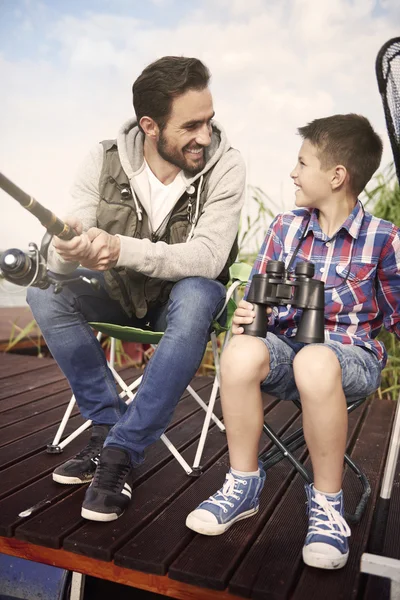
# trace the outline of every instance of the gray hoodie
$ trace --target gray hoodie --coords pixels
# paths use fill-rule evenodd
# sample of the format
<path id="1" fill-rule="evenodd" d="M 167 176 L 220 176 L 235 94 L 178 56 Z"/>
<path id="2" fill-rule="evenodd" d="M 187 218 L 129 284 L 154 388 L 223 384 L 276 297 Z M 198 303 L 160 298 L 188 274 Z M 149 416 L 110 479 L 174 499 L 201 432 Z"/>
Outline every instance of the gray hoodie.
<path id="1" fill-rule="evenodd" d="M 220 274 L 226 262 L 238 230 L 240 214 L 244 201 L 245 183 L 245 166 L 240 154 L 236 149 L 229 151 L 230 145 L 221 126 L 214 121 L 211 143 L 206 150 L 206 164 L 203 170 L 193 177 L 184 172 L 182 190 L 177 193 L 176 201 L 191 184 L 213 167 L 208 183 L 208 195 L 203 210 L 187 242 L 169 245 L 161 241 L 153 242 L 148 239 L 138 239 L 120 235 L 121 249 L 116 267 L 126 267 L 149 276 L 174 281 L 190 276 L 199 276 L 214 279 Z M 84 231 L 97 225 L 96 214 L 99 201 L 99 182 L 103 161 L 103 148 L 101 144 L 97 144 L 88 155 L 78 174 L 72 189 L 72 203 L 68 214 L 72 214 L 82 221 Z M 129 120 L 119 131 L 117 139 L 119 157 L 123 168 L 130 182 L 139 217 L 143 210 L 140 192 L 135 180 L 145 167 L 143 152 L 144 137 L 134 120 Z M 76 263 L 65 262 L 51 246 L 49 254 L 49 268 L 57 273 L 66 274 L 78 267 Z"/>

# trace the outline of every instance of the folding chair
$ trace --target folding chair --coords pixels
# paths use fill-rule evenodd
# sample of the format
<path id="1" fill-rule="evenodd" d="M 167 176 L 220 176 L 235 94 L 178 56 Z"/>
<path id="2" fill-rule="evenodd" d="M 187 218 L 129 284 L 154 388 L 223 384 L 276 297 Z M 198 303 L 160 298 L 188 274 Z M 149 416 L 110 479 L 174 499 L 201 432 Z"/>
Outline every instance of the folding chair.
<path id="1" fill-rule="evenodd" d="M 236 306 L 233 296 L 238 287 L 247 282 L 251 269 L 250 265 L 242 263 L 234 263 L 230 270 L 231 281 L 228 288 L 224 305 L 214 321 L 210 336 L 215 368 L 215 375 L 208 406 L 189 384 L 186 388 L 190 395 L 206 413 L 193 465 L 189 465 L 182 455 L 164 433 L 160 438 L 188 475 L 201 475 L 200 463 L 211 419 L 222 432 L 226 431 L 224 425 L 213 413 L 215 402 L 219 387 L 219 354 L 217 338 L 221 333 L 225 332 L 225 338 L 222 346 L 221 353 L 229 339 L 231 319 Z M 130 404 L 134 399 L 138 387 L 142 380 L 142 375 L 129 386 L 115 369 L 115 341 L 117 340 L 148 344 L 155 348 L 165 333 L 107 323 L 91 322 L 92 328 L 98 332 L 97 338 L 100 342 L 102 334 L 111 337 L 110 359 L 108 365 L 117 383 L 121 389 L 120 398 L 126 398 L 126 403 Z M 67 445 L 84 431 L 89 428 L 92 422 L 87 421 L 62 441 L 60 441 L 75 404 L 75 397 L 73 394 L 52 443 L 47 445 L 47 453 L 61 453 Z M 217 321 L 227 309 L 227 323 L 224 327 Z"/>

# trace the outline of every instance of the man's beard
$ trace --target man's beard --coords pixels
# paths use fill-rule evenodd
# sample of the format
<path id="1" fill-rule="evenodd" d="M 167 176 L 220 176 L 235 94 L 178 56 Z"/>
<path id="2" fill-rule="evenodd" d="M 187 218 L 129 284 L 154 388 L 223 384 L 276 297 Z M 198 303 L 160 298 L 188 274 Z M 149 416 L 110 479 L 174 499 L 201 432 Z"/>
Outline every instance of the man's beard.
<path id="1" fill-rule="evenodd" d="M 171 149 L 168 144 L 167 140 L 161 131 L 157 145 L 157 150 L 160 156 L 166 161 L 193 175 L 195 175 L 201 171 L 202 171 L 205 165 L 204 148 L 203 151 L 203 159 L 195 166 L 189 164 L 183 153 L 187 147 L 186 145 L 180 152 L 178 149 Z"/>

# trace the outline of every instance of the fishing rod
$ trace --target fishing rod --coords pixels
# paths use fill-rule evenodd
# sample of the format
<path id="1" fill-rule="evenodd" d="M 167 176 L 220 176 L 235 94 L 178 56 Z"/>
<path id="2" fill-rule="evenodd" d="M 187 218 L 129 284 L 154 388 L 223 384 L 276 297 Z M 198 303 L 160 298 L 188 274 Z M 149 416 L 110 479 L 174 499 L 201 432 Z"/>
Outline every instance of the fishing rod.
<path id="1" fill-rule="evenodd" d="M 98 290 L 99 284 L 96 278 L 89 279 L 82 276 L 66 279 L 56 279 L 48 273 L 47 264 L 48 249 L 54 234 L 62 240 L 70 240 L 77 235 L 74 230 L 36 200 L 21 189 L 4 175 L 0 172 L 0 189 L 2 189 L 12 197 L 24 208 L 33 214 L 47 230 L 42 240 L 40 250 L 35 243 L 30 242 L 28 253 L 16 248 L 7 249 L 0 257 L 0 274 L 7 280 L 17 285 L 28 287 L 32 286 L 47 289 L 50 285 L 54 285 L 54 293 L 60 292 L 63 286 L 69 283 L 82 280 L 90 284 Z"/>
<path id="2" fill-rule="evenodd" d="M 76 235 L 73 229 L 68 225 L 62 221 L 53 213 L 42 205 L 36 200 L 25 192 L 0 172 L 0 188 L 2 189 L 11 196 L 22 206 L 36 217 L 49 233 L 58 237 L 64 240 L 70 240 Z"/>

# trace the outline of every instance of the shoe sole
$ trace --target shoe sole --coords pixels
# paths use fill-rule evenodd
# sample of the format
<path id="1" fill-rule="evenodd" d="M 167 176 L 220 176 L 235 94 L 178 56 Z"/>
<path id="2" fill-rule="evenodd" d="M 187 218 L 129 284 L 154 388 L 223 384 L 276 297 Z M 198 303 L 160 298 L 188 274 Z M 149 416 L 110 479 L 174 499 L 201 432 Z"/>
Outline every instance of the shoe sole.
<path id="1" fill-rule="evenodd" d="M 330 570 L 336 570 L 342 568 L 346 565 L 348 559 L 349 553 L 344 554 L 340 557 L 330 558 L 325 555 L 312 552 L 307 552 L 307 547 L 305 547 L 302 552 L 303 556 L 303 560 L 305 564 L 312 567 Z"/>
<path id="2" fill-rule="evenodd" d="M 81 479 L 77 477 L 73 477 L 65 476 L 55 473 L 53 473 L 52 476 L 53 481 L 63 484 L 68 485 L 74 485 L 90 483 L 92 481 L 93 477 L 93 476 L 88 477 L 85 479 Z"/>
<path id="3" fill-rule="evenodd" d="M 123 513 L 119 514 L 115 513 L 101 513 L 90 510 L 82 507 L 81 512 L 81 516 L 86 519 L 89 520 L 101 522 L 108 522 L 113 521 L 119 518 Z"/>
<path id="4" fill-rule="evenodd" d="M 196 532 L 204 535 L 213 536 L 219 535 L 223 533 L 229 529 L 232 525 L 241 520 L 245 519 L 254 515 L 258 512 L 258 506 L 256 509 L 252 509 L 241 514 L 235 518 L 228 522 L 223 524 L 217 524 L 207 523 L 197 518 L 194 514 L 189 514 L 186 520 L 186 526 L 190 529 Z"/>

